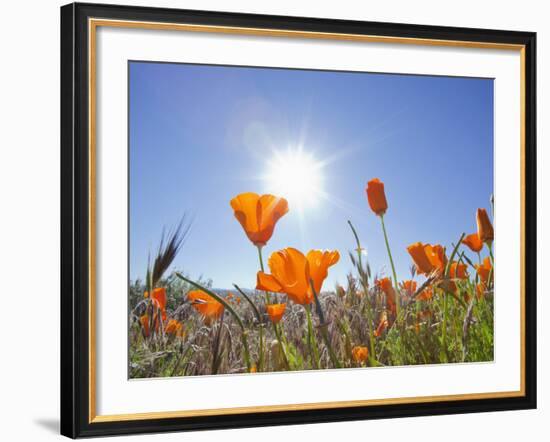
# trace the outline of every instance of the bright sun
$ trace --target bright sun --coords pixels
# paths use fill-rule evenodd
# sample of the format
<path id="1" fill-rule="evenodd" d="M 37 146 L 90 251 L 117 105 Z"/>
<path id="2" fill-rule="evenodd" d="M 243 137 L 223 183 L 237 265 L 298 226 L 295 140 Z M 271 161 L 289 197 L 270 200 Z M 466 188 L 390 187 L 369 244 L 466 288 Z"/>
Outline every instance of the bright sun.
<path id="1" fill-rule="evenodd" d="M 272 159 L 268 164 L 268 169 L 264 178 L 269 192 L 287 199 L 290 205 L 294 206 L 299 209 L 309 207 L 313 207 L 319 202 L 319 198 L 322 193 L 323 178 L 322 171 L 323 164 L 319 162 L 309 153 L 305 152 L 301 149 L 290 149 L 285 151 L 275 153 Z"/>

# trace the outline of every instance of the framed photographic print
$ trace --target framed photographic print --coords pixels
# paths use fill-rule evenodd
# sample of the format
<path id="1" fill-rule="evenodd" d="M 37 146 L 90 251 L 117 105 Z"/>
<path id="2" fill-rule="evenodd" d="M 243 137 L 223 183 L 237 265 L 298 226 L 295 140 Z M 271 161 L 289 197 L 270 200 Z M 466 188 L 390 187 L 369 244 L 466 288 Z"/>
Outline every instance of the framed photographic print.
<path id="1" fill-rule="evenodd" d="M 61 433 L 73 437 L 288 424 L 534 408 L 536 404 L 536 318 L 535 33 L 105 5 L 71 4 L 61 8 L 61 350 Z"/>

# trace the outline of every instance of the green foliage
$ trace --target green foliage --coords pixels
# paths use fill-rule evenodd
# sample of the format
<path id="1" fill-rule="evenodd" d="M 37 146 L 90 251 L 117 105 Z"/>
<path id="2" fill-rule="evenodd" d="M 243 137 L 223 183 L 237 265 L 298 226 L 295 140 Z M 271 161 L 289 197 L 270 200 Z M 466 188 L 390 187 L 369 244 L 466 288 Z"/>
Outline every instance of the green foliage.
<path id="1" fill-rule="evenodd" d="M 375 353 L 369 355 L 368 366 L 396 366 L 426 364 L 493 361 L 493 294 L 490 290 L 480 297 L 476 296 L 474 284 L 462 284 L 460 295 L 463 302 L 452 296 L 447 295 L 446 347 L 442 346 L 442 332 L 444 309 L 443 290 L 437 288 L 434 297 L 428 301 L 403 301 L 404 316 L 399 326 L 391 314 L 389 327 L 373 340 Z M 137 317 L 130 321 L 130 378 L 181 376 L 220 373 L 242 373 L 247 371 L 240 327 L 234 319 L 226 314 L 223 324 L 218 321 L 206 322 L 186 299 L 186 294 L 192 287 L 172 274 L 158 283 L 167 289 L 167 319 L 176 318 L 183 323 L 184 337 L 155 335 L 146 339 Z M 376 286 L 370 287 L 365 295 L 356 280 L 350 276 L 344 295 L 326 291 L 319 295 L 319 301 L 325 313 L 331 345 L 343 367 L 357 367 L 351 356 L 353 346 L 368 346 L 371 338 L 369 329 L 376 330 L 381 313 L 387 309 L 385 298 Z M 281 337 L 290 370 L 307 370 L 315 368 L 312 359 L 311 347 L 308 337 L 307 317 L 303 306 L 287 302 L 287 310 L 281 322 Z M 233 300 L 240 294 L 234 290 L 231 305 L 248 329 L 247 338 L 252 360 L 259 362 L 259 328 L 256 314 L 247 300 L 237 303 Z M 280 348 L 274 328 L 268 323 L 263 329 L 265 356 L 263 360 L 263 371 L 286 370 L 279 357 Z M 313 330 L 320 368 L 334 368 L 330 356 L 320 331 L 319 319 L 312 309 Z M 135 280 L 130 288 L 130 302 L 134 307 L 143 300 L 144 284 Z M 246 293 L 264 316 L 263 292 Z M 211 286 L 211 281 L 201 281 L 201 285 Z M 229 291 L 220 291 L 219 295 L 227 297 Z M 368 324 L 370 316 L 372 312 L 372 324 Z"/>

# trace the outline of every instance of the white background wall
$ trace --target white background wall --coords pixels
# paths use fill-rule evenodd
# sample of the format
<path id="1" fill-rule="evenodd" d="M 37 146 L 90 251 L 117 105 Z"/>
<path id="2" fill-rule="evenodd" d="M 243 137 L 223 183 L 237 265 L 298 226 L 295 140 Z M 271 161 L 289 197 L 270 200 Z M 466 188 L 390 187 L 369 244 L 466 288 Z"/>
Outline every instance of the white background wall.
<path id="1" fill-rule="evenodd" d="M 58 439 L 59 377 L 59 85 L 59 6 L 64 3 L 57 0 L 27 1 L 2 3 L 0 35 L 0 287 L 0 439 L 7 441 L 23 440 L 38 441 Z M 544 175 L 548 155 L 547 109 L 550 103 L 549 80 L 550 14 L 544 1 L 462 0 L 451 3 L 433 0 L 358 2 L 347 0 L 320 2 L 282 0 L 263 2 L 248 0 L 149 0 L 141 1 L 119 0 L 127 4 L 334 18 L 534 31 L 538 32 L 538 101 L 539 239 L 538 243 L 539 301 L 539 410 L 528 411 L 299 426 L 131 437 L 124 440 L 141 440 L 234 441 L 250 440 L 273 441 L 304 439 L 322 441 L 340 438 L 354 438 L 389 441 L 402 439 L 409 441 L 521 440 L 528 437 L 544 441 L 550 433 L 550 394 L 548 377 L 550 322 L 541 320 L 550 303 L 545 296 L 544 265 L 550 246 L 543 226 L 550 218 L 549 206 L 543 196 L 550 183 L 550 174 Z"/>

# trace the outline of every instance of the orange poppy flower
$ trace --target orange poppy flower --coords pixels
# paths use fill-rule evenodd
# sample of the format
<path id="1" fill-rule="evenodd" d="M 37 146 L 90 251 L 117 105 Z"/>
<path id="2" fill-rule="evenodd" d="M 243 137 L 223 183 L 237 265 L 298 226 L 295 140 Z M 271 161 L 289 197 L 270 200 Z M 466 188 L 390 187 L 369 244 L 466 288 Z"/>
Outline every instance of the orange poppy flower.
<path id="1" fill-rule="evenodd" d="M 332 251 L 310 250 L 306 256 L 298 250 L 293 248 L 287 248 L 271 254 L 268 263 L 271 273 L 258 272 L 256 289 L 280 293 L 286 293 L 295 303 L 305 305 L 311 303 L 314 299 L 309 279 L 313 280 L 313 285 L 317 294 L 321 292 L 323 282 L 328 274 L 328 268 L 338 262 L 340 256 L 338 251 Z"/>
<path id="2" fill-rule="evenodd" d="M 396 312 L 396 295 L 395 290 L 392 285 L 390 278 L 386 277 L 375 281 L 376 286 L 377 286 L 383 291 L 386 296 L 388 306 L 392 312 Z"/>
<path id="3" fill-rule="evenodd" d="M 483 246 L 483 242 L 480 238 L 477 232 L 471 234 L 467 236 L 463 239 L 462 243 L 469 247 L 472 251 L 478 253 L 482 250 Z"/>
<path id="4" fill-rule="evenodd" d="M 366 190 L 369 205 L 371 209 L 375 214 L 379 216 L 384 215 L 387 210 L 388 206 L 386 199 L 384 188 L 384 184 L 378 178 L 374 178 L 368 182 Z"/>
<path id="5" fill-rule="evenodd" d="M 438 276 L 442 275 L 445 269 L 447 263 L 447 259 L 445 255 L 445 248 L 440 245 L 426 245 L 425 248 L 426 254 L 432 265 L 432 272 L 436 272 Z"/>
<path id="6" fill-rule="evenodd" d="M 187 297 L 193 306 L 200 314 L 209 319 L 218 319 L 222 314 L 224 310 L 224 306 L 219 302 L 215 299 L 206 293 L 200 290 L 193 290 L 188 292 Z"/>
<path id="7" fill-rule="evenodd" d="M 165 333 L 170 335 L 179 336 L 183 336 L 183 324 L 175 319 L 170 319 L 167 324 L 165 329 Z"/>
<path id="8" fill-rule="evenodd" d="M 417 282 L 413 280 L 406 280 L 402 282 L 401 286 L 403 290 L 404 290 L 406 295 L 410 297 L 414 295 L 417 289 Z"/>
<path id="9" fill-rule="evenodd" d="M 162 316 L 163 321 L 166 320 L 166 305 L 167 301 L 166 290 L 165 288 L 155 288 L 151 297 L 152 302 L 155 307 L 161 310 Z M 149 297 L 149 293 L 147 291 L 144 293 L 144 297 L 147 298 Z"/>
<path id="10" fill-rule="evenodd" d="M 338 262 L 340 257 L 339 252 L 337 251 L 310 250 L 306 256 L 310 273 L 310 277 L 313 281 L 314 288 L 317 294 L 321 294 L 322 285 L 328 274 L 328 268 Z"/>
<path id="11" fill-rule="evenodd" d="M 145 314 L 140 317 L 140 322 L 142 326 L 144 333 L 145 337 L 148 337 L 150 333 L 149 322 L 149 315 Z M 154 318 L 155 322 L 155 330 L 158 331 L 160 327 L 160 321 L 158 321 L 158 316 L 155 314 Z"/>
<path id="12" fill-rule="evenodd" d="M 421 301 L 426 301 L 430 300 L 433 296 L 433 289 L 430 287 L 428 287 L 422 291 L 416 298 L 416 300 Z"/>
<path id="13" fill-rule="evenodd" d="M 480 278 L 481 283 L 485 285 L 486 287 L 489 282 L 489 277 L 491 273 L 492 267 L 491 261 L 490 261 L 489 257 L 485 257 L 481 265 L 476 265 L 476 270 Z"/>
<path id="14" fill-rule="evenodd" d="M 410 254 L 416 266 L 417 273 L 427 275 L 433 272 L 433 267 L 431 262 L 426 253 L 425 246 L 421 242 L 417 242 L 406 247 L 409 254 Z"/>
<path id="15" fill-rule="evenodd" d="M 450 266 L 449 273 L 449 277 L 453 279 L 464 279 L 468 278 L 467 265 L 463 263 L 460 263 L 453 261 Z"/>
<path id="16" fill-rule="evenodd" d="M 367 347 L 361 346 L 354 346 L 352 350 L 352 356 L 353 360 L 357 363 L 361 363 L 365 362 L 368 358 L 368 356 L 369 352 Z"/>
<path id="17" fill-rule="evenodd" d="M 407 247 L 407 250 L 411 256 L 416 266 L 417 273 L 427 275 L 435 273 L 439 276 L 444 272 L 447 260 L 445 254 L 445 248 L 440 245 L 435 245 L 425 244 L 418 242 Z"/>
<path id="18" fill-rule="evenodd" d="M 286 304 L 284 303 L 280 303 L 282 304 L 274 304 L 266 305 L 266 310 L 271 320 L 274 324 L 276 324 L 281 320 L 284 313 L 286 309 Z"/>
<path id="19" fill-rule="evenodd" d="M 272 236 L 276 222 L 288 212 L 288 204 L 286 199 L 277 197 L 269 194 L 259 196 L 255 193 L 249 192 L 240 194 L 231 200 L 230 203 L 234 211 L 234 215 L 241 225 L 251 242 L 257 246 L 264 246 Z"/>
<path id="20" fill-rule="evenodd" d="M 149 327 L 149 316 L 145 314 L 140 317 L 140 322 L 143 328 L 144 333 L 145 337 L 148 337 L 150 332 Z"/>
<path id="21" fill-rule="evenodd" d="M 494 238 L 494 233 L 493 226 L 485 209 L 481 208 L 478 208 L 476 217 L 477 221 L 478 233 L 479 237 L 482 242 L 492 242 Z"/>
<path id="22" fill-rule="evenodd" d="M 379 324 L 378 324 L 377 328 L 373 333 L 375 337 L 379 337 L 383 332 L 389 325 L 387 314 L 384 310 L 380 316 Z"/>

